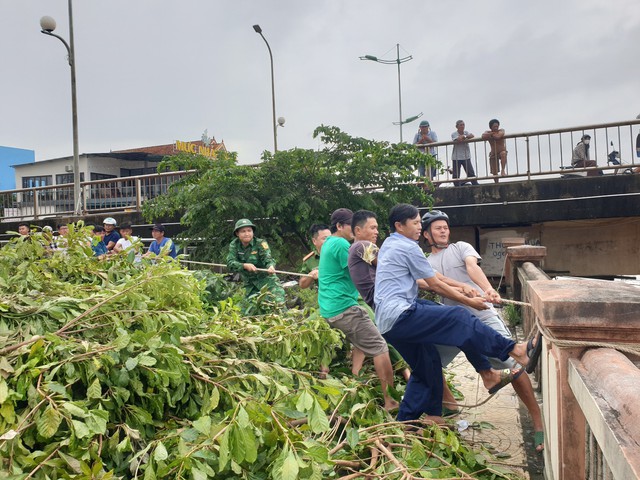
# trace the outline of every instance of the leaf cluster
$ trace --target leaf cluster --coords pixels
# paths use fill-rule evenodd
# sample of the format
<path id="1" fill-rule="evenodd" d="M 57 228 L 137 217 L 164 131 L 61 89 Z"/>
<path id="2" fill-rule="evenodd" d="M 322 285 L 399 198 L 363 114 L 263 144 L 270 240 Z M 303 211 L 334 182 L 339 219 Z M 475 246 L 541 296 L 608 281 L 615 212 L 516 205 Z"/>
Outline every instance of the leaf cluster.
<path id="1" fill-rule="evenodd" d="M 323 146 L 319 150 L 295 149 L 273 153 L 264 152 L 261 164 L 250 166 L 237 164 L 235 153 L 222 153 L 214 160 L 183 154 L 167 159 L 158 167 L 163 170 L 194 169 L 195 173 L 172 185 L 164 196 L 145 202 L 144 215 L 149 219 L 178 216 L 186 229 L 183 233 L 184 238 L 203 239 L 198 245 L 198 256 L 215 261 L 223 260 L 228 243 L 232 238 L 233 222 L 240 218 L 251 218 L 257 226 L 257 235 L 268 240 L 280 260 L 288 258 L 290 265 L 299 248 L 308 245 L 307 231 L 312 223 L 328 223 L 332 211 L 341 207 L 372 210 L 384 219 L 392 206 L 401 202 L 428 204 L 430 199 L 416 182 L 415 171 L 419 162 L 435 163 L 434 158 L 419 151 L 411 145 L 390 143 L 352 137 L 335 127 L 319 126 L 313 134 Z"/>
<path id="2" fill-rule="evenodd" d="M 455 434 L 430 428 L 423 436 L 407 431 L 378 406 L 380 394 L 373 381 L 357 381 L 335 369 L 331 378 L 321 381 L 312 374 L 342 348 L 342 336 L 311 310 L 246 317 L 232 298 L 207 302 L 206 282 L 170 259 L 134 264 L 125 256 L 102 262 L 92 259 L 80 246 L 46 256 L 36 236 L 30 243 L 17 240 L 0 250 L 0 309 L 0 478 L 69 479 L 145 478 L 298 479 L 336 478 L 366 471 L 378 478 L 402 478 L 404 470 L 414 478 L 441 478 L 471 474 L 479 479 L 501 476 L 482 456 L 461 444 Z M 65 276 L 67 262 L 76 266 L 75 274 Z"/>

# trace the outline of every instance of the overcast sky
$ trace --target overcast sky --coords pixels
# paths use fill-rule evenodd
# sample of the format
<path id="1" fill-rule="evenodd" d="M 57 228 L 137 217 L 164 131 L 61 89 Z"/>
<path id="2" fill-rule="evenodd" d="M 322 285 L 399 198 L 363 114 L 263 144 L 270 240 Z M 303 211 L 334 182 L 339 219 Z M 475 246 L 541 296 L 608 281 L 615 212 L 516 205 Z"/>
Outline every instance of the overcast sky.
<path id="1" fill-rule="evenodd" d="M 396 43 L 401 45 L 401 56 L 413 55 L 413 60 L 401 65 L 403 118 L 423 112 L 442 141 L 450 136 L 459 117 L 466 121 L 467 129 L 477 134 L 486 129 L 489 118 L 498 117 L 508 133 L 634 119 L 640 112 L 640 7 L 637 0 L 488 1 L 276 0 L 76 0 L 73 5 L 79 109 L 79 141 L 81 153 L 93 153 L 199 139 L 204 130 L 238 154 L 241 163 L 257 163 L 263 150 L 273 150 L 270 67 L 267 46 L 251 26 L 259 23 L 272 49 L 275 63 L 276 115 L 286 117 L 286 127 L 278 129 L 278 148 L 318 148 L 311 132 L 320 124 L 335 125 L 353 136 L 398 142 L 398 84 L 396 66 L 358 60 L 365 53 L 394 60 Z M 72 155 L 70 73 L 63 44 L 40 33 L 39 18 L 47 14 L 58 20 L 57 34 L 69 39 L 67 0 L 0 0 L 1 117 L 0 145 L 36 150 L 36 160 Z M 417 122 L 404 126 L 404 140 L 410 142 L 418 126 Z"/>

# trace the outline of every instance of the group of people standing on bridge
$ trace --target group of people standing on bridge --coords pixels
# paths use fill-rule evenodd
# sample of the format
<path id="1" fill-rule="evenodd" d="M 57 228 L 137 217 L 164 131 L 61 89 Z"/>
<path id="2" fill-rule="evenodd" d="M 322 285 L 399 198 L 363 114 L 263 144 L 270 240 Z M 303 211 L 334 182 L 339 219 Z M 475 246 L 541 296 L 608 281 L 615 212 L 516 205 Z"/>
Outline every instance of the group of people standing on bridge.
<path id="1" fill-rule="evenodd" d="M 472 246 L 464 242 L 450 243 L 449 218 L 442 212 L 434 210 L 422 216 L 414 205 L 398 204 L 389 213 L 390 236 L 377 247 L 378 225 L 376 214 L 366 210 L 357 211 L 341 208 L 333 212 L 328 224 L 314 224 L 310 230 L 314 250 L 303 259 L 300 287 L 308 288 L 317 283 L 319 311 L 331 327 L 341 330 L 352 346 L 352 374 L 358 375 L 366 358 L 372 358 L 374 368 L 382 386 L 384 408 L 389 411 L 398 410 L 397 420 L 411 423 L 419 419 L 438 424 L 444 423 L 443 413 L 457 412 L 457 404 L 444 379 L 442 370 L 461 350 L 479 374 L 490 395 L 511 383 L 529 411 L 534 425 L 536 450 L 541 451 L 544 445 L 542 418 L 527 372 L 534 371 L 542 344 L 539 336 L 526 343 L 516 343 L 492 305 L 501 302 L 501 297 L 493 288 L 478 264 L 480 257 Z M 230 269 L 241 273 L 248 294 L 253 295 L 265 287 L 279 300 L 284 299 L 284 292 L 275 275 L 275 264 L 266 241 L 255 237 L 255 225 L 248 218 L 236 222 L 227 260 Z M 388 392 L 394 384 L 393 364 L 402 358 L 411 369 L 402 372 L 408 385 L 400 405 Z M 445 305 L 419 298 L 419 290 L 430 290 L 444 298 Z M 427 258 L 418 243 L 422 236 L 431 249 Z M 327 376 L 329 366 L 324 366 L 320 375 Z"/>
<path id="2" fill-rule="evenodd" d="M 478 185 L 471 157 L 469 141 L 476 136 L 465 129 L 466 125 L 463 120 L 457 120 L 456 129 L 450 136 L 453 143 L 452 156 L 452 167 L 451 171 L 455 186 L 461 186 L 467 184 Z M 489 122 L 489 129 L 482 133 L 481 138 L 489 142 L 490 147 L 489 158 L 490 171 L 497 184 L 499 179 L 498 175 L 507 176 L 507 153 L 504 129 L 500 128 L 500 121 L 492 118 Z M 424 153 L 428 153 L 437 159 L 437 152 L 435 147 L 428 147 L 429 144 L 439 142 L 436 132 L 432 130 L 429 122 L 424 120 L 419 123 L 419 129 L 412 142 Z M 426 168 L 425 164 L 419 164 L 418 171 L 420 177 L 426 177 Z M 433 180 L 437 173 L 436 167 L 430 167 L 430 173 L 429 178 Z M 461 169 L 465 170 L 468 181 L 459 181 Z"/>
<path id="3" fill-rule="evenodd" d="M 471 158 L 470 140 L 475 138 L 474 134 L 466 130 L 466 126 L 464 120 L 458 120 L 455 125 L 457 129 L 450 135 L 453 146 L 451 156 L 452 164 L 450 172 L 455 186 L 470 185 L 478 185 L 476 174 Z M 508 152 L 506 147 L 505 132 L 500 126 L 499 120 L 492 118 L 489 122 L 489 130 L 484 131 L 481 138 L 489 142 L 490 150 L 488 158 L 490 172 L 494 177 L 494 182 L 498 183 L 500 176 L 507 176 L 507 158 Z M 597 162 L 592 156 L 590 150 L 591 135 L 584 133 L 573 150 L 571 163 L 573 168 L 580 168 L 597 167 Z M 437 159 L 436 147 L 428 145 L 438 142 L 438 136 L 431 128 L 429 121 L 424 120 L 419 123 L 419 129 L 413 139 L 413 144 L 418 146 L 418 149 L 424 153 L 428 153 Z M 423 163 L 417 166 L 419 177 L 424 178 L 426 174 L 426 165 Z M 587 170 L 587 176 L 598 176 L 603 175 L 604 171 L 597 169 Z M 437 176 L 437 167 L 431 166 L 428 177 L 432 180 Z M 640 158 L 640 132 L 636 139 L 636 150 L 638 158 Z M 467 181 L 459 180 L 462 169 L 465 170 Z M 632 173 L 640 173 L 640 167 L 634 167 Z"/>

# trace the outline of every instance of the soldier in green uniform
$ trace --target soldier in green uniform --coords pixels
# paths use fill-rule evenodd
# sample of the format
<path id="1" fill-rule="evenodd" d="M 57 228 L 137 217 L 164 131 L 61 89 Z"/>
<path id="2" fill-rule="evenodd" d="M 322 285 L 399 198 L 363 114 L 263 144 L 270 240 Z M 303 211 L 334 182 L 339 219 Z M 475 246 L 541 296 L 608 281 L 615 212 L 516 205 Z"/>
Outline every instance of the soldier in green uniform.
<path id="1" fill-rule="evenodd" d="M 241 219 L 236 222 L 234 229 L 235 238 L 231 241 L 227 258 L 227 268 L 233 272 L 239 272 L 243 281 L 247 298 L 260 292 L 265 285 L 273 296 L 276 302 L 284 303 L 285 293 L 275 274 L 275 262 L 272 258 L 268 244 L 264 239 L 255 238 L 254 233 L 255 225 L 248 219 Z M 260 271 L 256 269 L 267 269 L 267 272 Z"/>
<path id="2" fill-rule="evenodd" d="M 310 227 L 309 232 L 314 246 L 314 250 L 304 257 L 300 273 L 309 275 L 311 276 L 301 277 L 299 281 L 299 286 L 303 289 L 311 287 L 318 278 L 318 268 L 321 248 L 323 243 L 331 234 L 329 226 L 322 224 L 315 224 Z"/>

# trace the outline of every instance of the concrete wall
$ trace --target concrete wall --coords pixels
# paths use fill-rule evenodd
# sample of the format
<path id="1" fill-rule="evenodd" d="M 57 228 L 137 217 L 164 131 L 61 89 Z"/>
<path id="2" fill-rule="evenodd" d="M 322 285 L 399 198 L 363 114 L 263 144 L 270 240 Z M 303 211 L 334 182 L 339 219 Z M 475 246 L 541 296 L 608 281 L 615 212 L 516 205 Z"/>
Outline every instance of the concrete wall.
<path id="1" fill-rule="evenodd" d="M 525 245 L 541 245 L 547 247 L 547 256 L 544 262 L 544 270 L 551 275 L 556 274 L 576 276 L 595 276 L 640 275 L 640 216 L 637 217 L 547 222 L 526 226 L 492 228 L 470 227 L 452 227 L 452 241 L 466 241 L 475 247 L 482 257 L 482 267 L 489 277 L 499 277 L 503 275 L 506 249 L 502 239 L 509 238 L 522 238 Z"/>
<path id="2" fill-rule="evenodd" d="M 547 247 L 548 254 L 544 267 L 546 272 L 566 272 L 571 275 L 578 276 L 640 275 L 640 216 L 631 218 L 599 219 L 581 221 L 549 222 L 542 225 L 541 234 L 541 244 Z"/>
<path id="3" fill-rule="evenodd" d="M 32 163 L 35 161 L 35 152 L 32 150 L 0 146 L 0 190 L 11 190 L 16 188 L 16 184 L 12 165 Z M 20 184 L 17 188 L 21 188 Z"/>

